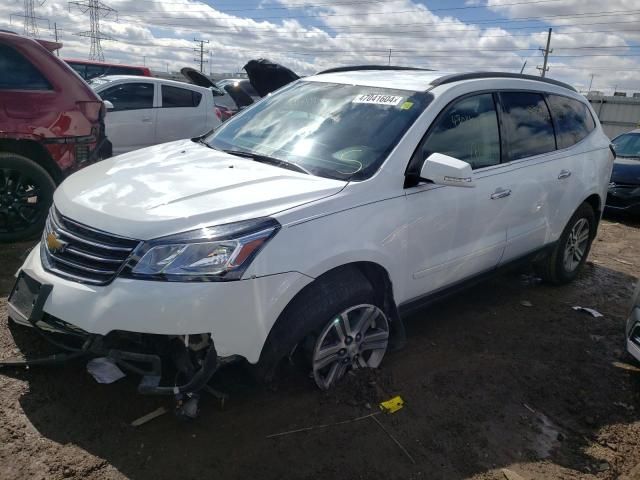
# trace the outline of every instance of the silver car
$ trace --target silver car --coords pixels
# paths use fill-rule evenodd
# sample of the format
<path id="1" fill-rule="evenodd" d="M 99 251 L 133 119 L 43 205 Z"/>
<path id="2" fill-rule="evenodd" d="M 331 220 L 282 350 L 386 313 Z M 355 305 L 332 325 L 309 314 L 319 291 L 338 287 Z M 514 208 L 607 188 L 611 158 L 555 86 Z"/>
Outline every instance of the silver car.
<path id="1" fill-rule="evenodd" d="M 627 350 L 636 360 L 640 361 L 640 280 L 638 280 L 633 298 L 630 315 L 627 321 L 626 335 L 627 337 Z"/>

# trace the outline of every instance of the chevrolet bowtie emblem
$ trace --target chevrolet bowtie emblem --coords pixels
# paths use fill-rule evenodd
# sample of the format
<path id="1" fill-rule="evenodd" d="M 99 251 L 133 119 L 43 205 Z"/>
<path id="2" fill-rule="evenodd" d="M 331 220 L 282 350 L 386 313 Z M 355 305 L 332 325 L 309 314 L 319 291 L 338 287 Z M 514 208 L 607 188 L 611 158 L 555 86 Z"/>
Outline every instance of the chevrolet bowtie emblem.
<path id="1" fill-rule="evenodd" d="M 49 232 L 46 237 L 46 241 L 47 249 L 52 253 L 60 253 L 64 251 L 68 244 L 64 241 L 59 238 L 54 232 Z"/>

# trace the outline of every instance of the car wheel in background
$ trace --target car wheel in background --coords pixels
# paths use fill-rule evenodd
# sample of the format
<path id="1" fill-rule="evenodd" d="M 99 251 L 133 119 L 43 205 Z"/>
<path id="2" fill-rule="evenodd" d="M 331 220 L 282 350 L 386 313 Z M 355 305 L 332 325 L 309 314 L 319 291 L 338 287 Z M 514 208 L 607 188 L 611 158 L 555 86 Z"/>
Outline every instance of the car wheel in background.
<path id="1" fill-rule="evenodd" d="M 596 232 L 596 218 L 592 207 L 587 203 L 583 203 L 576 211 L 567 224 L 561 236 L 550 255 L 544 259 L 534 264 L 535 271 L 545 281 L 556 284 L 568 283 L 576 277 L 586 261 L 593 240 Z"/>
<path id="2" fill-rule="evenodd" d="M 47 214 L 51 204 L 56 185 L 53 179 L 44 168 L 24 156 L 12 153 L 0 153 L 0 242 L 4 243 L 31 239 L 38 236 L 42 231 Z"/>

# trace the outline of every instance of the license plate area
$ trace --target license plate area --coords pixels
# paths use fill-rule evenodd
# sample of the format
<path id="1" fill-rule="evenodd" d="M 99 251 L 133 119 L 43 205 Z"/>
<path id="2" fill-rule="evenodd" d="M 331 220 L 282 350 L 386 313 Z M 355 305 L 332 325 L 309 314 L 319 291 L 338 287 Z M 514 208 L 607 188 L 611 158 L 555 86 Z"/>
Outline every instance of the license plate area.
<path id="1" fill-rule="evenodd" d="M 53 287 L 48 284 L 42 284 L 28 275 L 23 271 L 21 271 L 10 295 L 8 299 L 8 303 L 28 320 L 33 323 L 41 319 L 43 314 L 43 307 Z"/>

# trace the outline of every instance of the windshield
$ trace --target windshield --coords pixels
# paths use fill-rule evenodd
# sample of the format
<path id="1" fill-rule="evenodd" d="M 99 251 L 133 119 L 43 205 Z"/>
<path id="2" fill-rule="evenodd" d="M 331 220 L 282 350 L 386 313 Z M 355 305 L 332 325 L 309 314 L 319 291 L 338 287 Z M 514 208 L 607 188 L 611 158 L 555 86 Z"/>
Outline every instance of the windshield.
<path id="1" fill-rule="evenodd" d="M 314 175 L 339 179 L 363 180 L 373 175 L 407 130 L 429 103 L 432 95 L 422 92 L 318 82 L 300 81 L 284 88 L 274 95 L 267 97 L 221 126 L 204 141 L 214 149 L 241 151 L 269 157 L 298 165 Z"/>
<path id="2" fill-rule="evenodd" d="M 616 155 L 622 157 L 640 157 L 640 133 L 627 133 L 619 136 L 612 141 Z"/>

